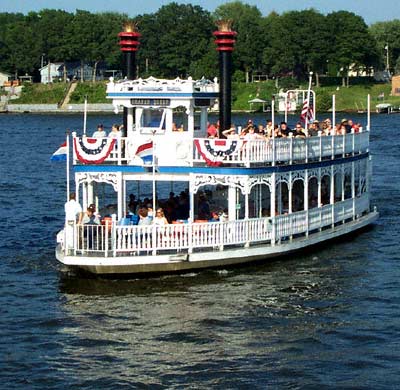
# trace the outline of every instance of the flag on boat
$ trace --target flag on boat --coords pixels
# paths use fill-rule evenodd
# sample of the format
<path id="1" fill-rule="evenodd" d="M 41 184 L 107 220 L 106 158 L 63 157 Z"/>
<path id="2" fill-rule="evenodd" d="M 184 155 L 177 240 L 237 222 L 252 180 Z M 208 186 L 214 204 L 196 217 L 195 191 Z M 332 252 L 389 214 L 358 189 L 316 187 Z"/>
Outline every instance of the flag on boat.
<path id="1" fill-rule="evenodd" d="M 152 141 L 148 141 L 144 143 L 140 145 L 139 145 L 135 153 L 136 156 L 141 158 L 143 162 L 144 165 L 149 165 L 153 163 L 153 143 Z"/>
<path id="2" fill-rule="evenodd" d="M 304 123 L 307 121 L 308 123 L 314 120 L 313 103 L 312 104 L 311 94 L 310 97 L 305 99 L 303 102 L 303 106 L 302 108 L 300 120 Z"/>
<path id="3" fill-rule="evenodd" d="M 236 153 L 240 151 L 245 142 L 246 141 L 227 139 L 195 139 L 195 146 L 199 153 L 203 158 L 209 166 L 218 166 L 222 164 L 224 160 Z"/>
<path id="4" fill-rule="evenodd" d="M 101 164 L 111 153 L 115 145 L 117 140 L 114 138 L 106 137 L 108 138 L 92 138 L 83 136 L 85 137 L 73 137 L 74 145 L 74 152 L 78 160 L 83 163 L 96 164 Z"/>
<path id="5" fill-rule="evenodd" d="M 65 142 L 56 150 L 58 151 L 54 152 L 50 159 L 52 161 L 66 161 L 67 159 L 67 154 L 68 152 L 67 147 L 67 143 Z"/>

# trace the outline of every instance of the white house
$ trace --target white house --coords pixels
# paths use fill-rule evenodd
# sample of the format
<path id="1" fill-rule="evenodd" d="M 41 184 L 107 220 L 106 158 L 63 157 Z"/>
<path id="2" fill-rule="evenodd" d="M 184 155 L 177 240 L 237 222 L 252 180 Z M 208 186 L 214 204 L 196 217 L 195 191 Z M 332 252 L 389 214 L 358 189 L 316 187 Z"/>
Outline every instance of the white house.
<path id="1" fill-rule="evenodd" d="M 55 80 L 64 78 L 63 77 L 63 63 L 50 63 L 40 68 L 41 82 L 41 83 L 45 84 L 53 82 Z"/>
<path id="2" fill-rule="evenodd" d="M 8 73 L 4 72 L 1 72 L 0 70 L 0 86 L 4 86 L 4 84 L 8 82 L 11 79 L 12 75 Z"/>

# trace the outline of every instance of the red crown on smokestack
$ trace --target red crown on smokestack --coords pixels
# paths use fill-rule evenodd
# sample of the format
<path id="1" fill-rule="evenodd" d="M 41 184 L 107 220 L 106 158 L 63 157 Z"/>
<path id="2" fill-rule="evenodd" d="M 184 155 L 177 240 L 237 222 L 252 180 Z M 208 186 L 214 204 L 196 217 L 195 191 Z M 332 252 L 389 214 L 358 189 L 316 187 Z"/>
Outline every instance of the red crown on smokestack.
<path id="1" fill-rule="evenodd" d="M 220 20 L 216 22 L 217 28 L 218 26 L 218 31 L 216 31 L 212 34 L 216 37 L 215 43 L 217 44 L 217 51 L 233 51 L 234 49 L 233 47 L 235 43 L 235 38 L 238 32 L 232 31 L 231 26 L 233 22 L 230 18 L 227 20 Z"/>
<path id="2" fill-rule="evenodd" d="M 128 22 L 124 24 L 124 31 L 119 33 L 118 36 L 120 39 L 119 43 L 121 51 L 126 52 L 136 52 L 140 44 L 139 39 L 141 35 L 137 30 L 137 22 Z"/>

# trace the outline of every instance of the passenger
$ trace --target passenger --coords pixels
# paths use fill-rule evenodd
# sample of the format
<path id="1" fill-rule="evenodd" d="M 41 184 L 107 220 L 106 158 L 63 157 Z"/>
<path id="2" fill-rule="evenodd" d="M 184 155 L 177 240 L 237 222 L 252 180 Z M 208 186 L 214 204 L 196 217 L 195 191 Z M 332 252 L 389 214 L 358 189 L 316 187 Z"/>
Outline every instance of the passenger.
<path id="1" fill-rule="evenodd" d="M 292 133 L 294 138 L 306 138 L 306 135 L 305 130 L 302 126 L 300 122 L 297 122 L 295 127 L 295 131 Z"/>
<path id="2" fill-rule="evenodd" d="M 112 127 L 112 129 L 108 136 L 112 138 L 119 138 L 121 135 L 120 128 L 117 124 L 113 124 Z"/>
<path id="3" fill-rule="evenodd" d="M 261 216 L 264 217 L 269 217 L 270 215 L 270 213 L 268 209 L 266 208 L 262 208 L 261 212 Z"/>
<path id="4" fill-rule="evenodd" d="M 280 128 L 276 123 L 274 126 L 274 138 L 285 138 L 287 137 L 283 134 L 282 133 Z"/>
<path id="5" fill-rule="evenodd" d="M 273 129 L 272 120 L 267 120 L 267 123 L 264 129 L 264 135 L 269 138 L 271 138 L 273 133 Z"/>
<path id="6" fill-rule="evenodd" d="M 354 133 L 358 133 L 362 131 L 362 128 L 361 123 L 358 122 L 353 125 Z"/>
<path id="7" fill-rule="evenodd" d="M 166 225 L 170 223 L 168 221 L 164 214 L 164 212 L 162 208 L 158 208 L 156 211 L 156 214 L 154 218 L 153 219 L 153 224 L 158 225 Z"/>
<path id="8" fill-rule="evenodd" d="M 94 132 L 92 137 L 95 138 L 102 138 L 107 137 L 107 135 L 105 131 L 104 132 L 104 128 L 103 124 L 99 124 L 97 127 L 97 130 Z"/>
<path id="9" fill-rule="evenodd" d="M 66 222 L 75 223 L 80 221 L 82 212 L 82 208 L 78 201 L 76 201 L 76 195 L 75 193 L 71 193 L 69 199 L 70 200 L 65 203 L 64 209 L 65 207 L 65 216 Z"/>
<path id="10" fill-rule="evenodd" d="M 96 211 L 95 206 L 94 204 L 91 204 L 83 215 L 81 220 L 81 224 L 86 225 L 98 225 L 100 224 L 100 220 L 98 215 L 94 212 Z"/>
<path id="11" fill-rule="evenodd" d="M 175 122 L 173 122 L 172 125 L 172 130 L 173 132 L 177 132 L 178 130 L 178 128 Z"/>
<path id="12" fill-rule="evenodd" d="M 263 125 L 261 124 L 259 124 L 257 128 L 258 132 L 257 130 L 258 134 L 263 135 L 265 134 L 265 129 Z"/>
<path id="13" fill-rule="evenodd" d="M 330 119 L 328 118 L 324 120 L 322 128 L 322 134 L 325 135 L 331 135 L 333 132 L 332 124 Z"/>
<path id="14" fill-rule="evenodd" d="M 289 136 L 289 134 L 291 131 L 286 122 L 284 121 L 282 121 L 280 125 L 280 134 L 281 132 L 282 136 L 287 137 Z"/>
<path id="15" fill-rule="evenodd" d="M 348 121 L 348 120 L 344 118 L 344 119 L 341 120 L 341 126 L 344 126 L 345 132 L 346 133 L 351 133 L 352 125 L 353 124 L 352 120 Z"/>
<path id="16" fill-rule="evenodd" d="M 312 123 L 311 121 L 308 127 L 308 136 L 318 136 L 318 130 L 317 125 L 314 120 Z"/>
<path id="17" fill-rule="evenodd" d="M 206 197 L 204 194 L 200 194 L 199 198 L 198 211 L 198 219 L 202 220 L 206 220 L 210 219 L 210 207 Z"/>
<path id="18" fill-rule="evenodd" d="M 147 206 L 148 216 L 151 220 L 154 216 L 154 213 L 153 208 L 151 204 L 147 204 Z"/>
<path id="19" fill-rule="evenodd" d="M 220 218 L 219 219 L 219 215 L 218 213 L 214 211 L 214 212 L 211 213 L 211 219 L 208 221 L 213 222 L 218 222 Z"/>
<path id="20" fill-rule="evenodd" d="M 178 132 L 184 132 L 185 131 L 184 128 L 183 122 L 178 129 Z"/>
<path id="21" fill-rule="evenodd" d="M 240 139 L 239 134 L 236 133 L 236 127 L 233 123 L 230 128 L 231 129 L 224 130 L 223 133 L 224 136 L 229 139 Z"/>
<path id="22" fill-rule="evenodd" d="M 244 139 L 249 140 L 264 139 L 264 136 L 260 134 L 255 132 L 255 126 L 253 125 L 251 126 L 249 126 L 244 137 Z"/>
<path id="23" fill-rule="evenodd" d="M 130 194 L 129 196 L 129 200 L 128 207 L 129 211 L 134 214 L 138 205 L 138 201 L 136 201 L 136 198 L 134 194 Z"/>
<path id="24" fill-rule="evenodd" d="M 223 211 L 223 212 L 220 217 L 220 221 L 223 222 L 228 222 L 229 220 L 228 210 L 226 207 Z"/>
<path id="25" fill-rule="evenodd" d="M 144 226 L 146 225 L 150 225 L 152 222 L 150 218 L 148 216 L 148 212 L 147 208 L 143 207 L 141 207 L 140 209 L 139 207 L 138 214 L 139 218 L 138 225 Z"/>
<path id="26" fill-rule="evenodd" d="M 214 124 L 212 124 L 208 123 L 207 133 L 207 137 L 210 138 L 218 138 L 218 133 L 217 126 Z"/>

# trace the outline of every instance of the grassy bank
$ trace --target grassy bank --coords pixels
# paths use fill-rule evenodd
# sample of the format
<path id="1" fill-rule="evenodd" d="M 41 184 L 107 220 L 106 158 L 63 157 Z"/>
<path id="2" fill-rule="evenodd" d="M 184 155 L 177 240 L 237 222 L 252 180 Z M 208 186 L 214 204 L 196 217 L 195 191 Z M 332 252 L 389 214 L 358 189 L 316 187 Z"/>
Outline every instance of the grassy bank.
<path id="1" fill-rule="evenodd" d="M 367 105 L 367 95 L 371 94 L 371 107 L 373 111 L 377 103 L 390 103 L 396 106 L 400 106 L 400 97 L 391 97 L 390 92 L 391 88 L 390 84 L 369 84 L 344 87 L 329 86 L 329 87 L 314 88 L 317 96 L 317 111 L 326 111 L 331 108 L 332 96 L 334 93 L 336 97 L 336 111 L 352 111 L 365 110 Z M 257 97 L 266 100 L 270 101 L 272 96 L 278 92 L 274 81 L 256 83 L 233 83 L 232 88 L 232 95 L 233 99 L 232 110 L 250 110 L 250 105 L 248 101 Z M 20 98 L 14 101 L 16 104 L 44 104 L 59 103 L 63 98 L 67 89 L 67 84 L 63 83 L 55 83 L 51 85 L 35 84 L 25 84 Z M 86 95 L 89 103 L 109 103 L 110 101 L 106 99 L 106 82 L 100 82 L 94 83 L 88 82 L 83 83 L 78 83 L 77 87 L 71 96 L 70 103 L 83 103 Z M 384 99 L 377 98 L 384 93 Z M 253 109 L 258 108 L 254 105 Z"/>

